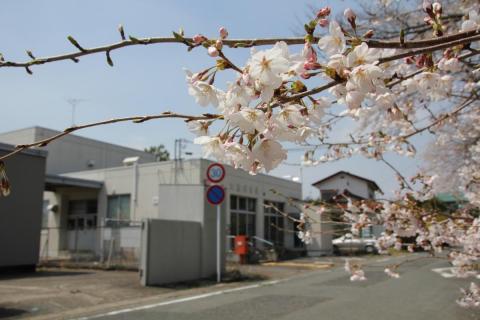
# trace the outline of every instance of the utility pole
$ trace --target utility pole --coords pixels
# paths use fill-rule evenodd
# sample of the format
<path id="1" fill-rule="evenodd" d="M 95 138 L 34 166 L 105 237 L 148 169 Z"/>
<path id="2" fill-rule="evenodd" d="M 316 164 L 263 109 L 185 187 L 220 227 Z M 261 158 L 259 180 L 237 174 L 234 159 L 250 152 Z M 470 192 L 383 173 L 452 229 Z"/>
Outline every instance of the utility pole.
<path id="1" fill-rule="evenodd" d="M 183 150 L 186 146 L 185 147 L 185 143 L 193 143 L 193 142 L 186 139 L 181 138 L 177 138 L 176 140 L 175 138 L 174 151 L 174 172 L 175 170 L 174 177 L 174 183 L 177 184 L 177 173 L 178 169 L 183 167 L 182 158 L 183 154 Z M 191 155 L 191 153 L 189 152 L 185 152 L 186 155 Z"/>
<path id="2" fill-rule="evenodd" d="M 184 159 L 182 158 L 183 154 L 187 155 L 191 155 L 193 153 L 189 152 L 183 152 L 183 148 L 184 150 L 186 148 L 185 144 L 188 143 L 194 143 L 191 141 L 186 139 L 180 138 L 179 139 L 175 139 L 174 152 L 174 160 L 178 160 L 180 161 Z"/>
<path id="3" fill-rule="evenodd" d="M 72 107 L 71 126 L 75 126 L 75 116 L 76 106 L 80 103 L 86 101 L 86 99 L 76 98 L 70 98 L 66 99 L 67 103 Z"/>

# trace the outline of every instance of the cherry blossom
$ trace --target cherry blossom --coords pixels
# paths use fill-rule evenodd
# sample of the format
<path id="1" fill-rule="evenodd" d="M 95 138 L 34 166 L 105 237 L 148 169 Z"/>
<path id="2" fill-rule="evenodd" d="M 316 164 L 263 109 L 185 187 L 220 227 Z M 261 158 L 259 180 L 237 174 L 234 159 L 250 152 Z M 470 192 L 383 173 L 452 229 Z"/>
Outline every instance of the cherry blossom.
<path id="1" fill-rule="evenodd" d="M 207 136 L 209 132 L 208 129 L 211 124 L 211 122 L 210 121 L 200 120 L 192 120 L 194 121 L 189 121 L 187 124 L 188 129 L 193 133 L 198 136 Z"/>
<path id="2" fill-rule="evenodd" d="M 218 95 L 222 93 L 213 86 L 203 81 L 199 80 L 189 84 L 188 92 L 195 98 L 195 102 L 201 106 L 205 107 L 209 105 L 218 106 L 219 102 Z"/>
<path id="3" fill-rule="evenodd" d="M 389 277 L 398 279 L 399 277 L 400 279 L 400 274 L 393 271 L 389 268 L 385 268 L 384 271 Z"/>
<path id="4" fill-rule="evenodd" d="M 355 47 L 354 50 L 349 53 L 346 58 L 346 65 L 351 68 L 361 65 L 367 64 L 371 64 L 378 60 L 380 52 L 376 49 L 370 49 L 367 44 L 363 42 L 358 46 Z"/>
<path id="5" fill-rule="evenodd" d="M 343 33 L 339 24 L 335 21 L 331 21 L 329 25 L 329 35 L 324 36 L 319 40 L 318 45 L 322 50 L 330 56 L 336 54 L 343 53 L 346 48 L 346 42 L 345 37 Z"/>
<path id="6" fill-rule="evenodd" d="M 469 308 L 472 307 L 479 307 L 480 305 L 480 286 L 479 286 L 472 282 L 469 287 L 468 289 L 461 289 L 461 291 L 463 295 L 463 297 L 457 300 L 457 302 L 460 306 Z"/>
<path id="7" fill-rule="evenodd" d="M 252 151 L 252 158 L 258 161 L 261 166 L 268 172 L 277 166 L 277 165 L 287 158 L 287 154 L 286 150 L 282 148 L 281 144 L 276 141 L 268 139 L 263 139 L 262 141 L 256 144 Z"/>
<path id="8" fill-rule="evenodd" d="M 204 153 L 206 157 L 212 156 L 218 159 L 224 159 L 225 157 L 225 149 L 222 140 L 218 137 L 205 136 L 201 136 L 194 139 L 194 143 L 197 144 L 202 145 Z"/>
<path id="9" fill-rule="evenodd" d="M 256 129 L 257 131 L 261 132 L 265 130 L 265 115 L 263 111 L 257 109 L 245 108 L 240 111 L 236 113 L 234 113 L 229 116 L 229 120 L 239 127 L 244 133 L 254 133 Z"/>
<path id="10" fill-rule="evenodd" d="M 470 31 L 478 29 L 480 26 L 480 17 L 476 11 L 475 10 L 471 10 L 469 13 L 469 19 L 463 22 L 461 27 L 461 31 Z"/>
<path id="11" fill-rule="evenodd" d="M 364 272 L 361 268 L 361 264 L 353 262 L 351 259 L 346 259 L 344 269 L 351 275 L 350 277 L 350 281 L 354 282 L 359 281 L 366 281 L 367 279 Z"/>

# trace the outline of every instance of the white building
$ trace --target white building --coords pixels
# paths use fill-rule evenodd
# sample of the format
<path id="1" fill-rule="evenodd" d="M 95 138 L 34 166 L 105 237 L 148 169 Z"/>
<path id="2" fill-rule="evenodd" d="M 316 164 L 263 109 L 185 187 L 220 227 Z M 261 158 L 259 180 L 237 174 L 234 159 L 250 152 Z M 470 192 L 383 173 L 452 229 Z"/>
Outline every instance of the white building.
<path id="1" fill-rule="evenodd" d="M 58 140 L 52 142 L 41 149 L 48 151 L 49 155 L 47 159 L 46 174 L 58 174 L 77 171 L 108 168 L 122 165 L 122 161 L 128 157 L 139 157 L 138 163 L 155 162 L 155 156 L 149 153 L 134 149 L 74 135 L 67 135 Z M 33 143 L 35 141 L 39 141 L 61 133 L 61 131 L 35 126 L 3 133 L 0 133 L 0 142 L 16 145 Z"/>
<path id="2" fill-rule="evenodd" d="M 61 255 L 63 251 L 79 250 L 92 252 L 96 255 L 106 255 L 112 230 L 119 226 L 122 235 L 119 239 L 126 254 L 137 255 L 139 246 L 138 222 L 148 218 L 205 222 L 205 219 L 215 219 L 213 208 L 205 199 L 205 193 L 208 186 L 205 175 L 207 168 L 212 162 L 204 159 L 168 161 L 70 173 L 61 175 L 70 186 L 57 186 L 54 191 L 45 193 L 50 204 L 57 208 L 57 212 L 51 212 L 49 218 L 49 228 L 57 233 L 58 241 L 51 242 L 48 247 L 49 255 Z M 276 207 L 290 214 L 298 216 L 297 210 L 287 205 L 287 199 L 272 193 L 273 188 L 288 197 L 301 199 L 301 185 L 290 181 L 266 175 L 252 176 L 245 172 L 226 166 L 226 176 L 222 184 L 226 189 L 226 200 L 222 208 L 228 234 L 233 235 L 243 234 L 273 243 L 289 250 L 304 250 L 296 237 L 292 221 L 274 213 L 272 209 L 265 208 L 264 204 L 274 203 Z"/>
<path id="3" fill-rule="evenodd" d="M 375 199 L 375 192 L 383 193 L 375 181 L 344 171 L 339 171 L 312 184 L 312 185 L 320 190 L 320 200 L 326 202 L 337 201 L 342 202 L 341 196 L 343 195 L 354 200 L 362 200 Z M 312 232 L 316 235 L 311 244 L 307 246 L 308 255 L 321 255 L 333 253 L 332 238 L 336 237 L 333 233 L 333 227 L 329 224 L 322 223 L 312 224 Z M 377 236 L 384 230 L 381 226 L 372 226 L 362 230 L 362 236 L 368 237 L 372 235 Z"/>
<path id="4" fill-rule="evenodd" d="M 383 193 L 376 182 L 372 180 L 344 171 L 339 171 L 312 184 L 312 185 L 320 190 L 321 200 L 324 201 L 328 201 L 332 199 L 332 197 L 342 194 L 346 194 L 357 199 L 375 199 L 375 192 Z"/>
<path id="5" fill-rule="evenodd" d="M 113 251 L 127 260 L 138 260 L 140 245 L 141 221 L 148 218 L 201 222 L 207 235 L 202 246 L 214 249 L 215 229 L 215 208 L 206 201 L 205 194 L 207 188 L 206 171 L 211 161 L 203 159 L 181 160 L 154 162 L 154 156 L 144 152 L 73 135 L 69 135 L 48 145 L 47 172 L 45 183 L 45 209 L 40 252 L 41 257 L 72 257 L 109 259 Z M 228 237 L 227 250 L 233 235 L 249 235 L 253 246 L 260 249 L 274 246 L 280 253 L 286 251 L 299 254 L 306 249 L 296 235 L 294 223 L 288 216 L 299 217 L 298 210 L 288 204 L 287 198 L 302 199 L 301 184 L 272 176 L 261 174 L 254 176 L 226 165 L 226 177 L 221 183 L 226 188 L 226 200 L 222 206 L 223 229 Z M 59 132 L 48 129 L 36 127 L 0 134 L 0 140 L 15 144 L 21 144 L 48 137 Z M 279 215 L 273 208 L 265 208 L 265 204 L 272 204 L 287 215 Z M 283 195 L 274 194 L 273 189 Z"/>

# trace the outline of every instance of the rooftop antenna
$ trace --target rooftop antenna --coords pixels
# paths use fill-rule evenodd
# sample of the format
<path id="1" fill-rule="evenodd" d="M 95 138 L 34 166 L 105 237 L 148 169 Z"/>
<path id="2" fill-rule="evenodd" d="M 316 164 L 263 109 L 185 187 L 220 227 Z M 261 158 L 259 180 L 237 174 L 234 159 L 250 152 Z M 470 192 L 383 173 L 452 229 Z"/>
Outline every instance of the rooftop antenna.
<path id="1" fill-rule="evenodd" d="M 80 103 L 86 101 L 86 99 L 78 98 L 70 98 L 66 99 L 67 102 L 72 108 L 71 127 L 75 126 L 75 116 L 76 106 Z"/>

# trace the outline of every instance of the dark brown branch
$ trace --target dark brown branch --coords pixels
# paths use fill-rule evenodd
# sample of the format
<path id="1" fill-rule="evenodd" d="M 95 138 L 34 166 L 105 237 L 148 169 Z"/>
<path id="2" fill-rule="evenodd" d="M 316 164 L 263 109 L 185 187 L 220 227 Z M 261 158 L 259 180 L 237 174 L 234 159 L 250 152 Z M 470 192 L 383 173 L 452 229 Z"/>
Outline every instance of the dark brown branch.
<path id="1" fill-rule="evenodd" d="M 77 41 L 71 37 L 67 39 L 77 47 L 80 51 L 48 57 L 42 57 L 23 62 L 6 61 L 0 62 L 0 67 L 26 67 L 65 60 L 71 60 L 76 61 L 81 57 L 103 52 L 104 53 L 130 46 L 159 44 L 164 43 L 179 43 L 187 45 L 191 48 L 195 47 L 194 43 L 192 38 L 166 37 L 139 38 L 131 37 L 127 40 L 112 44 L 93 48 L 87 48 L 79 45 Z M 446 48 L 458 44 L 463 44 L 478 40 L 480 35 L 480 31 L 468 31 L 431 39 L 412 41 L 406 41 L 403 43 L 396 41 L 365 40 L 369 47 L 374 48 L 416 49 L 421 48 L 430 48 L 425 52 L 430 52 L 435 45 L 444 45 Z M 233 48 L 237 48 L 257 46 L 272 45 L 280 41 L 284 41 L 289 45 L 299 45 L 304 44 L 304 37 L 296 38 L 275 38 L 253 39 L 227 39 L 223 40 L 223 45 Z M 320 37 L 316 37 L 313 41 L 318 41 Z M 359 42 L 355 39 L 348 42 Z M 382 62 L 391 61 L 392 60 L 386 60 Z"/>
<path id="2" fill-rule="evenodd" d="M 0 157 L 0 161 L 10 157 L 17 153 L 21 152 L 21 151 L 35 147 L 45 147 L 50 143 L 74 132 L 82 129 L 121 122 L 125 122 L 142 123 L 153 119 L 174 118 L 185 119 L 185 121 L 222 119 L 223 115 L 213 114 L 204 114 L 200 116 L 194 116 L 175 113 L 167 111 L 158 115 L 136 116 L 105 120 L 67 128 L 63 131 L 55 135 L 29 144 L 17 145 L 13 151 Z"/>

